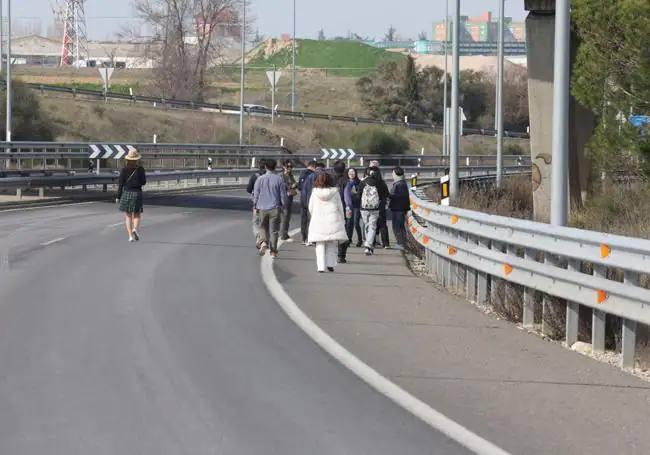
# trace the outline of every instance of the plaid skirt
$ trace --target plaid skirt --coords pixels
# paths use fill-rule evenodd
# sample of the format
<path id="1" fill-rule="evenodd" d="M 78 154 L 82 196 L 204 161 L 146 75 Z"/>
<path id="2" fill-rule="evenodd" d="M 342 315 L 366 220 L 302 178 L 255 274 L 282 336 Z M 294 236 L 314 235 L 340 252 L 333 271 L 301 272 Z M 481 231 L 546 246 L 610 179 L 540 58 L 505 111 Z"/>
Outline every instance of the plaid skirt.
<path id="1" fill-rule="evenodd" d="M 143 195 L 141 191 L 123 191 L 120 201 L 119 210 L 126 213 L 143 213 Z"/>

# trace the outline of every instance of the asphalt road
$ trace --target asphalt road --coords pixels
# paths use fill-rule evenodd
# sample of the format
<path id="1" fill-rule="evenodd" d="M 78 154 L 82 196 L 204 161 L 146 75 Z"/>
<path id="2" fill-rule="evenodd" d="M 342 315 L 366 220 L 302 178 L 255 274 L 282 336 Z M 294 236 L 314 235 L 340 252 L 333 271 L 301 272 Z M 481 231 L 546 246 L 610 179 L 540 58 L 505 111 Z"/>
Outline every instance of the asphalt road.
<path id="1" fill-rule="evenodd" d="M 0 455 L 149 454 L 458 454 L 466 451 L 367 386 L 323 352 L 285 316 L 261 283 L 259 260 L 252 243 L 249 203 L 243 192 L 161 198 L 146 207 L 141 243 L 129 245 L 114 204 L 97 203 L 28 211 L 0 212 Z"/>

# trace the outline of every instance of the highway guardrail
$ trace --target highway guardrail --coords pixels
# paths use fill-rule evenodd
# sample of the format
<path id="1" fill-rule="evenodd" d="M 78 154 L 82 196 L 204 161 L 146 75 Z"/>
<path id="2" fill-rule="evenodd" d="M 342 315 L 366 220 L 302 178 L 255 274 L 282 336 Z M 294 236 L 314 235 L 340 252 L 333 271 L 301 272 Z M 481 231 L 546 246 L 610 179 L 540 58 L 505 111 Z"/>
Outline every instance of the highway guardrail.
<path id="1" fill-rule="evenodd" d="M 80 95 L 103 100 L 112 99 L 126 101 L 134 103 L 145 103 L 157 106 L 196 110 L 205 110 L 224 114 L 233 113 L 239 114 L 241 110 L 240 105 L 236 105 L 221 103 L 209 103 L 186 100 L 178 100 L 146 96 L 96 90 L 32 83 L 28 83 L 27 86 L 35 90 L 70 94 L 74 96 Z M 294 112 L 287 110 L 276 110 L 275 115 L 279 117 L 291 118 L 303 120 L 310 119 L 345 122 L 359 124 L 384 125 L 418 130 L 443 131 L 443 124 L 406 123 L 398 121 L 375 119 L 358 116 L 347 116 L 305 112 Z M 244 110 L 247 116 L 254 115 L 271 116 L 271 109 L 255 106 L 244 106 Z M 493 129 L 463 128 L 464 134 L 495 136 L 497 131 Z M 517 132 L 505 130 L 503 136 L 515 138 L 530 138 L 529 134 L 525 132 Z"/>
<path id="2" fill-rule="evenodd" d="M 605 351 L 605 326 L 607 313 L 622 318 L 622 366 L 634 368 L 637 323 L 650 325 L 650 291 L 640 285 L 641 277 L 650 275 L 650 241 L 646 240 L 498 216 L 452 207 L 445 207 L 429 201 L 420 188 L 411 192 L 412 210 L 407 220 L 411 235 L 426 252 L 426 262 L 430 275 L 448 289 L 464 293 L 468 300 L 482 304 L 499 300 L 499 287 L 523 286 L 522 319 L 524 327 L 533 328 L 535 311 L 541 297 L 542 312 L 548 310 L 554 298 L 566 301 L 565 343 L 570 347 L 578 340 L 579 312 L 581 305 L 592 310 L 592 348 L 595 353 Z M 513 298 L 509 291 L 504 298 Z"/>

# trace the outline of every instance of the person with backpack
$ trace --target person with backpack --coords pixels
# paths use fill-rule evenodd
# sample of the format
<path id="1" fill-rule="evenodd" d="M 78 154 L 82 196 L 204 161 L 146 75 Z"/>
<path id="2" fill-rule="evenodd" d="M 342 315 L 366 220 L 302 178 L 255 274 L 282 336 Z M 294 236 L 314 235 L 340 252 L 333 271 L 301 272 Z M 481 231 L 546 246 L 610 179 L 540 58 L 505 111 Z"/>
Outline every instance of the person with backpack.
<path id="1" fill-rule="evenodd" d="M 264 159 L 261 159 L 259 163 L 259 168 L 257 172 L 251 176 L 247 185 L 246 191 L 253 197 L 254 187 L 257 179 L 266 172 L 265 161 Z M 261 240 L 260 233 L 260 219 L 256 210 L 253 207 L 252 226 L 253 232 L 255 239 L 255 246 L 259 249 Z"/>
<path id="2" fill-rule="evenodd" d="M 314 159 L 307 164 L 307 168 L 300 175 L 298 183 L 298 190 L 300 191 L 301 211 L 301 235 L 303 244 L 308 244 L 308 231 L 310 219 L 309 208 L 309 200 L 311 196 L 311 175 L 315 172 L 317 163 Z"/>
<path id="3" fill-rule="evenodd" d="M 381 241 L 381 247 L 385 249 L 390 249 L 390 243 L 386 212 L 387 210 L 387 199 L 384 199 L 380 207 L 379 212 L 379 216 L 377 224 L 377 231 L 380 235 Z M 382 192 L 389 193 L 388 185 L 386 183 L 383 177 L 381 170 L 376 166 L 378 170 L 378 175 L 379 185 L 382 189 Z"/>
<path id="4" fill-rule="evenodd" d="M 348 180 L 344 192 L 344 199 L 346 211 L 346 229 L 349 240 L 352 244 L 355 230 L 357 234 L 357 241 L 356 246 L 361 247 L 363 243 L 363 236 L 361 228 L 361 196 L 359 192 L 359 186 L 361 181 L 355 168 L 350 168 L 348 171 Z"/>
<path id="5" fill-rule="evenodd" d="M 342 242 L 347 242 L 347 234 L 345 230 L 344 211 L 339 189 L 335 185 L 334 179 L 329 173 L 320 172 L 316 177 L 312 194 L 309 204 L 310 215 L 311 215 L 308 241 L 316 244 L 316 259 L 318 272 L 322 273 L 327 270 L 333 273 L 337 260 L 338 245 Z"/>
<path id="6" fill-rule="evenodd" d="M 288 206 L 288 192 L 287 187 L 282 176 L 275 173 L 277 163 L 275 159 L 267 159 L 265 163 L 266 173 L 258 178 L 255 182 L 253 194 L 253 200 L 254 208 L 260 219 L 260 232 L 259 255 L 263 257 L 268 247 L 272 259 L 278 258 L 278 244 L 282 210 Z"/>
<path id="7" fill-rule="evenodd" d="M 396 240 L 398 249 L 402 249 L 405 247 L 407 238 L 405 225 L 406 223 L 406 216 L 410 208 L 409 188 L 404 176 L 404 170 L 398 166 L 393 169 L 393 177 L 394 183 L 391 188 L 390 195 L 389 209 L 391 210 L 391 216 L 393 233 Z"/>
<path id="8" fill-rule="evenodd" d="M 386 206 L 386 201 L 389 195 L 388 189 L 383 181 L 379 177 L 379 169 L 376 167 L 371 167 L 368 172 L 368 176 L 359 186 L 359 191 L 361 195 L 361 214 L 364 225 L 365 235 L 365 253 L 368 257 L 374 253 L 374 248 L 375 238 L 377 231 L 377 225 L 379 218 L 379 212 L 381 208 Z"/>

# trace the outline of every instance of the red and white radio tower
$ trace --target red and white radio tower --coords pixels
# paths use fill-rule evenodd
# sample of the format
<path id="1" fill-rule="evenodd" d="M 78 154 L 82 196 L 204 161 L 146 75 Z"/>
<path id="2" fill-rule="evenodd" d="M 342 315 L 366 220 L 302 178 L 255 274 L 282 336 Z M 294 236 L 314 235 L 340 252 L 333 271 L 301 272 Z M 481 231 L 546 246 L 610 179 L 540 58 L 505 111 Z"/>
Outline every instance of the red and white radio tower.
<path id="1" fill-rule="evenodd" d="M 84 6 L 85 0 L 65 0 L 61 9 L 62 19 L 64 26 L 60 66 L 73 66 L 77 67 L 85 66 L 88 54 L 85 13 Z"/>

